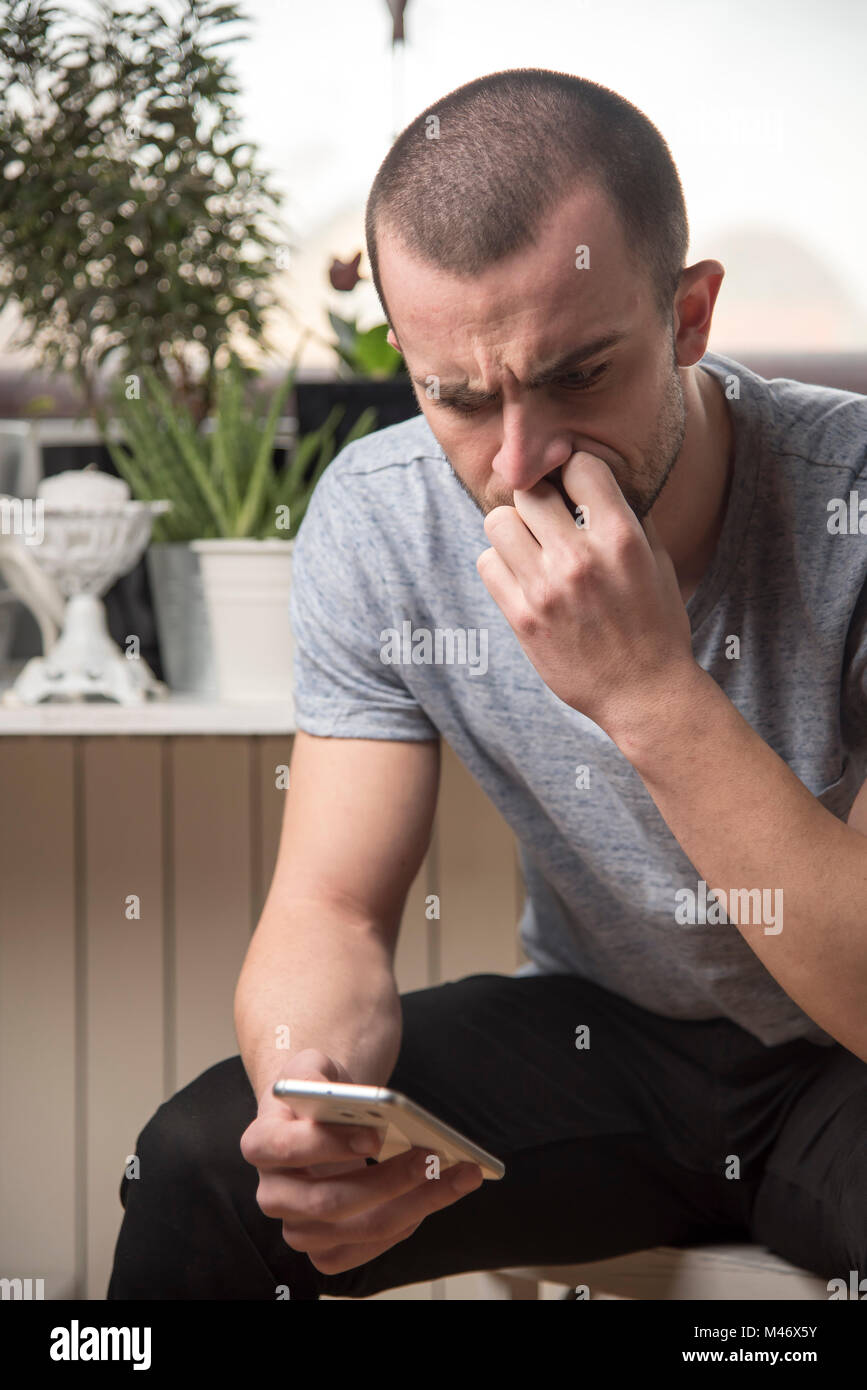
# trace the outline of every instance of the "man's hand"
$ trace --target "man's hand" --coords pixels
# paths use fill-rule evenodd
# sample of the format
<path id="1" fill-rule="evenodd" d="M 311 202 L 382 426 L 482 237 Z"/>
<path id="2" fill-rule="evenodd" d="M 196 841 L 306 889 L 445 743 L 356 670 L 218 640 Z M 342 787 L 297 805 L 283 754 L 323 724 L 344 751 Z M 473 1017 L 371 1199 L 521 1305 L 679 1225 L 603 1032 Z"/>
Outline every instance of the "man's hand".
<path id="1" fill-rule="evenodd" d="M 426 1216 L 449 1205 L 482 1184 L 482 1174 L 476 1163 L 461 1163 L 443 1170 L 440 1179 L 426 1177 L 428 1152 L 417 1147 L 372 1166 L 352 1152 L 351 1141 L 365 1137 L 371 1157 L 381 1149 L 382 1138 L 376 1128 L 324 1123 L 300 1118 L 268 1088 L 260 1096 L 258 1115 L 241 1137 L 241 1153 L 260 1173 L 256 1201 L 265 1215 L 282 1220 L 283 1238 L 293 1250 L 306 1253 L 314 1267 L 326 1274 L 339 1273 L 368 1262 L 413 1233 Z M 346 1068 L 319 1051 L 308 1049 L 287 1059 L 285 1077 L 352 1083 Z M 463 1176 L 469 1185 L 460 1190 L 453 1184 Z"/>
<path id="2" fill-rule="evenodd" d="M 476 561 L 480 576 L 514 630 L 525 653 L 550 689 L 565 703 L 586 715 L 617 741 L 617 730 L 629 727 L 636 715 L 647 716 L 681 677 L 688 678 L 699 671 L 692 654 L 691 631 L 674 568 L 648 516 L 642 526 L 627 503 L 608 465 L 593 455 L 576 452 L 562 470 L 563 487 L 587 521 L 582 527 L 569 515 L 555 487 L 543 480 L 530 490 L 514 492 L 514 507 L 496 507 L 485 518 L 485 530 L 492 544 Z"/>

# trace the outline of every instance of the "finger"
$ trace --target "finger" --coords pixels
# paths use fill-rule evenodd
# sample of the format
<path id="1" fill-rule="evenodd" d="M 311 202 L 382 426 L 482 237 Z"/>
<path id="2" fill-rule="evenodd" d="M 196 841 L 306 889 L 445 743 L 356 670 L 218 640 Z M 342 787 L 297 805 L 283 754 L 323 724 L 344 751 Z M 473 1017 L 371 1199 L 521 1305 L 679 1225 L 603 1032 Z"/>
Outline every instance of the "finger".
<path id="1" fill-rule="evenodd" d="M 540 543 L 525 523 L 516 507 L 501 506 L 493 509 L 484 519 L 484 529 L 492 546 L 517 578 L 533 573 L 538 563 L 541 548 Z"/>
<path id="2" fill-rule="evenodd" d="M 327 1274 L 339 1273 L 366 1264 L 398 1243 L 412 1235 L 421 1223 L 417 1221 L 391 1239 L 361 1244 L 339 1246 L 308 1256 L 312 1264 L 321 1272 Z"/>
<path id="3" fill-rule="evenodd" d="M 511 613 L 520 612 L 526 605 L 523 589 L 509 567 L 497 551 L 491 548 L 480 555 L 477 561 L 477 569 L 489 593 L 507 617 Z"/>
<path id="4" fill-rule="evenodd" d="M 457 1170 L 471 1170 L 475 1178 L 474 1190 L 483 1183 L 481 1172 L 476 1164 L 461 1164 L 442 1173 L 441 1177 L 425 1179 L 411 1192 L 348 1220 L 333 1222 L 300 1223 L 289 1218 L 283 1222 L 284 1239 L 294 1248 L 309 1254 L 320 1252 L 339 1243 L 349 1245 L 364 1244 L 374 1240 L 395 1240 L 407 1226 L 418 1223 L 433 1212 L 451 1205 L 469 1192 L 462 1192 L 454 1185 L 453 1176 Z"/>
<path id="5" fill-rule="evenodd" d="M 266 1115 L 253 1122 L 241 1138 L 241 1150 L 245 1159 L 259 1170 L 282 1169 L 350 1159 L 360 1151 L 351 1148 L 352 1141 L 363 1139 L 368 1143 L 367 1154 L 374 1155 L 380 1151 L 385 1133 L 373 1127 L 352 1125 L 330 1124 L 304 1118 L 284 1120 L 280 1115 Z"/>
<path id="6" fill-rule="evenodd" d="M 358 1167 L 342 1174 L 320 1175 L 313 1169 L 308 1174 L 299 1169 L 261 1172 L 256 1201 L 265 1215 L 293 1220 L 299 1226 L 346 1221 L 407 1193 L 424 1181 L 427 1170 L 427 1152 L 415 1147 L 375 1165 L 360 1163 Z"/>
<path id="7" fill-rule="evenodd" d="M 564 504 L 564 498 L 559 489 L 543 478 L 532 489 L 514 491 L 515 508 L 524 524 L 542 548 L 556 556 L 557 551 L 575 547 L 575 506 L 567 495 L 567 503 L 571 508 L 570 512 Z"/>
<path id="8" fill-rule="evenodd" d="M 576 507 L 580 505 L 586 509 L 587 525 L 584 529 L 588 535 L 598 534 L 607 525 L 619 520 L 628 520 L 630 525 L 637 525 L 637 518 L 627 502 L 609 465 L 596 456 L 585 452 L 576 452 L 561 470 L 561 478 L 564 488 Z"/>

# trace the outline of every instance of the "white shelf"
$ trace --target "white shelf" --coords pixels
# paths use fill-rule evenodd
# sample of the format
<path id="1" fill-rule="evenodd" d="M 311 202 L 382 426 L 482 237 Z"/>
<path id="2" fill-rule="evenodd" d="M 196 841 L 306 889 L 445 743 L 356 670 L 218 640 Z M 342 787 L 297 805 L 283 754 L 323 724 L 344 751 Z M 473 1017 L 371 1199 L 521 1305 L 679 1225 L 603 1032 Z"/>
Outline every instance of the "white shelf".
<path id="1" fill-rule="evenodd" d="M 44 702 L 34 706 L 13 707 L 0 704 L 0 736 L 41 735 L 278 735 L 296 732 L 291 698 L 279 703 L 230 703 L 172 694 L 167 699 L 150 701 L 138 706 L 124 706 L 111 702 Z M 10 686 L 19 667 L 0 667 L 0 695 Z"/>

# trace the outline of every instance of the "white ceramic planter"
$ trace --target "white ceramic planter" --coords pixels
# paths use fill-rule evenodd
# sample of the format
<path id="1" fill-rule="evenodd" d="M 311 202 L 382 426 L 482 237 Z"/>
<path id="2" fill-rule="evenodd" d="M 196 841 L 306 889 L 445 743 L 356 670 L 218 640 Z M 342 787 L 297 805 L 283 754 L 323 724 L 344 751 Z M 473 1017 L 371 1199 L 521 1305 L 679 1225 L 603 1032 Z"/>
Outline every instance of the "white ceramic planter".
<path id="1" fill-rule="evenodd" d="M 203 587 L 207 606 L 220 698 L 233 703 L 292 701 L 292 640 L 289 621 L 289 603 L 293 541 L 274 538 L 269 540 L 229 539 L 191 541 L 191 548 L 199 555 Z"/>
<path id="2" fill-rule="evenodd" d="M 161 655 L 167 684 L 174 692 L 199 695 L 204 699 L 213 699 L 218 695 L 207 608 L 201 578 L 200 557 L 194 553 L 189 543 L 160 543 L 152 542 L 147 552 L 147 565 Z"/>

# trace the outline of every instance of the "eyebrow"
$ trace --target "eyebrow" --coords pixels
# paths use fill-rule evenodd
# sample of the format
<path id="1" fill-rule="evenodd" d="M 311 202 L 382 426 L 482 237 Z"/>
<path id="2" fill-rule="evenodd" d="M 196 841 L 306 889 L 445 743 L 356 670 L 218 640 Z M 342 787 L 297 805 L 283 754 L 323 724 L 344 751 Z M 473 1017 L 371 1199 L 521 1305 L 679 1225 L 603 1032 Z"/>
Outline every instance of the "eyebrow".
<path id="1" fill-rule="evenodd" d="M 628 335 L 621 331 L 613 331 L 581 346 L 568 350 L 552 363 L 532 375 L 526 383 L 526 390 L 540 389 L 600 353 L 620 343 Z M 484 402 L 496 400 L 499 392 L 475 391 L 469 388 L 468 378 L 459 381 L 439 383 L 439 398 L 464 402 Z M 431 380 L 429 376 L 413 376 L 413 381 L 424 390 Z"/>

